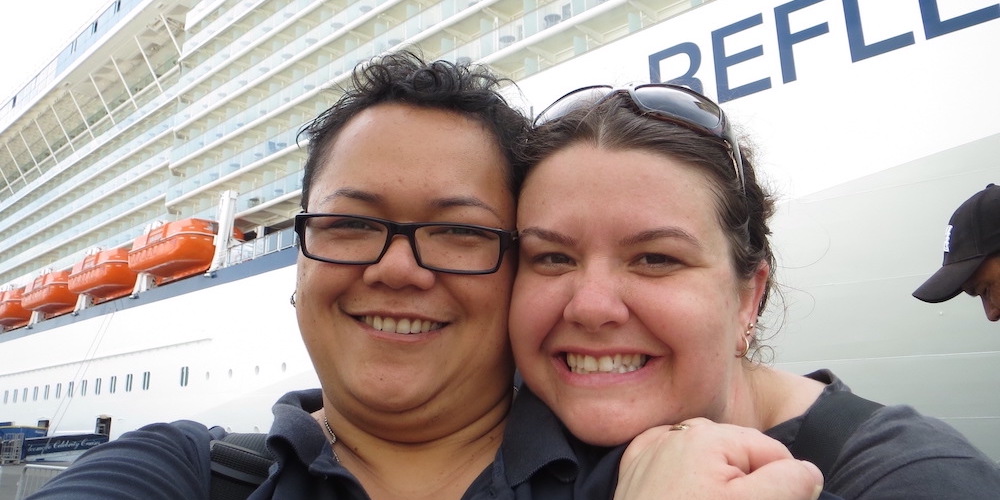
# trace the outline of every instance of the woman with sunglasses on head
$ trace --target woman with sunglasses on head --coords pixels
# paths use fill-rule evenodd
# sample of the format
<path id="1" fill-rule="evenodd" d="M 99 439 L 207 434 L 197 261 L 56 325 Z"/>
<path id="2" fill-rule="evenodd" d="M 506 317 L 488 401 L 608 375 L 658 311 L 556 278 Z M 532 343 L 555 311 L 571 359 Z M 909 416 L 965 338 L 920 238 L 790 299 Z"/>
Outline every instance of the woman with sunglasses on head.
<path id="1" fill-rule="evenodd" d="M 515 272 L 515 196 L 523 173 L 517 152 L 530 125 L 497 94 L 499 79 L 484 69 L 437 61 L 428 64 L 412 53 L 389 54 L 359 68 L 343 97 L 306 128 L 310 153 L 303 177 L 302 212 L 294 219 L 300 246 L 294 302 L 300 331 L 322 388 L 287 393 L 273 406 L 274 420 L 266 445 L 276 459 L 249 498 L 424 499 L 600 499 L 612 495 L 619 456 L 603 449 L 579 458 L 575 449 L 550 449 L 529 438 L 542 427 L 515 395 L 513 363 L 507 333 L 507 310 Z M 142 499 L 199 499 L 221 488 L 211 472 L 228 464 L 210 460 L 211 440 L 224 438 L 225 431 L 192 422 L 150 425 L 89 451 L 32 498 Z M 667 450 L 670 460 L 656 468 L 662 474 L 694 471 L 655 493 L 676 498 L 693 489 L 709 492 L 723 482 L 696 472 L 725 464 L 718 443 L 762 470 L 737 483 L 743 498 L 810 499 L 821 480 L 765 436 L 719 433 L 697 439 L 698 448 Z"/>
<path id="2" fill-rule="evenodd" d="M 540 114 L 527 154 L 530 167 L 518 201 L 520 260 L 511 306 L 510 324 L 513 354 L 527 387 L 551 408 L 572 434 L 592 445 L 615 446 L 641 435 L 628 449 L 622 462 L 619 493 L 655 492 L 655 482 L 628 481 L 664 461 L 657 450 L 670 448 L 670 441 L 713 430 L 714 422 L 758 430 L 788 446 L 800 458 L 817 456 L 825 471 L 825 489 L 844 498 L 994 498 L 1000 489 L 998 467 L 950 426 L 903 406 L 882 406 L 851 396 L 846 385 L 826 369 L 801 377 L 753 360 L 760 343 L 758 319 L 772 286 L 774 263 L 767 224 L 774 202 L 759 184 L 749 155 L 737 142 L 722 110 L 711 100 L 685 88 L 663 84 L 621 89 L 599 86 L 572 91 Z M 856 427 L 843 430 L 817 422 L 853 422 Z"/>

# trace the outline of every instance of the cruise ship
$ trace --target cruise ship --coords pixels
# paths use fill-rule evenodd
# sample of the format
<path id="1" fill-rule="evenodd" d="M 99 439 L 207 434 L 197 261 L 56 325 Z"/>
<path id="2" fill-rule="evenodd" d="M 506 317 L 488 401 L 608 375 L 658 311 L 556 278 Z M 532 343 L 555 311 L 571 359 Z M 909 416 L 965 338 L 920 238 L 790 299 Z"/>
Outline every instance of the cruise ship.
<path id="1" fill-rule="evenodd" d="M 96 433 L 114 437 L 148 423 L 188 418 L 242 432 L 265 431 L 271 423 L 270 404 L 286 391 L 319 385 L 298 335 L 291 305 L 297 249 L 291 227 L 300 200 L 305 144 L 297 135 L 302 125 L 330 105 L 355 65 L 385 51 L 415 46 L 428 58 L 486 63 L 513 81 L 508 97 L 529 114 L 571 89 L 594 83 L 682 82 L 717 98 L 757 146 L 758 163 L 783 202 L 773 226 L 783 294 L 765 319 L 776 365 L 800 373 L 830 367 L 860 394 L 885 403 L 906 403 L 949 422 L 996 460 L 1000 455 L 1000 331 L 984 319 L 978 301 L 962 297 L 936 306 L 919 302 L 909 294 L 940 265 L 942 230 L 955 207 L 990 182 L 1000 182 L 1000 5 L 996 1 L 794 0 L 114 0 L 39 74 L 0 104 L 0 424 L 45 427 L 50 435 Z"/>

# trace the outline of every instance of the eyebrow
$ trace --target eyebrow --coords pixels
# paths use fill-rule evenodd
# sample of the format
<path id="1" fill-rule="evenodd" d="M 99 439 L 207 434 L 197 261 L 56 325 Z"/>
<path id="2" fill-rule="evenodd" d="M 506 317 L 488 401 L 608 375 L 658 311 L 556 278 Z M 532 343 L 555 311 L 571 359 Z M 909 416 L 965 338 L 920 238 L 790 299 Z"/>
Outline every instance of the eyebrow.
<path id="1" fill-rule="evenodd" d="M 472 207 L 481 208 L 490 212 L 496 216 L 500 221 L 504 219 L 499 212 L 493 207 L 479 198 L 472 196 L 454 196 L 445 198 L 431 199 L 431 205 L 435 208 L 440 209 L 444 209 L 456 207 Z M 339 198 L 346 198 L 376 205 L 385 203 L 385 198 L 380 195 L 359 189 L 346 187 L 338 189 L 331 194 L 326 196 L 321 199 L 321 203 L 326 203 Z"/>
<path id="2" fill-rule="evenodd" d="M 644 243 L 663 238 L 681 239 L 699 248 L 702 247 L 700 240 L 690 233 L 678 227 L 671 226 L 646 230 L 622 239 L 620 242 L 622 246 L 627 246 Z"/>
<path id="3" fill-rule="evenodd" d="M 368 192 L 351 188 L 339 188 L 331 194 L 324 197 L 320 200 L 321 204 L 329 202 L 341 197 L 347 198 L 370 203 L 377 203 L 381 201 L 381 196 Z"/>
<path id="4" fill-rule="evenodd" d="M 629 246 L 644 243 L 663 238 L 674 238 L 683 240 L 699 248 L 703 247 L 701 242 L 687 231 L 676 227 L 666 227 L 647 230 L 621 239 L 619 243 L 622 246 Z M 571 247 L 576 244 L 577 240 L 567 235 L 554 231 L 537 227 L 527 227 L 518 231 L 520 239 L 533 236 L 549 242 Z"/>
<path id="5" fill-rule="evenodd" d="M 570 237 L 564 234 L 538 227 L 529 227 L 517 230 L 520 239 L 527 237 L 533 236 L 546 241 L 566 246 L 572 246 L 576 243 L 576 239 Z"/>

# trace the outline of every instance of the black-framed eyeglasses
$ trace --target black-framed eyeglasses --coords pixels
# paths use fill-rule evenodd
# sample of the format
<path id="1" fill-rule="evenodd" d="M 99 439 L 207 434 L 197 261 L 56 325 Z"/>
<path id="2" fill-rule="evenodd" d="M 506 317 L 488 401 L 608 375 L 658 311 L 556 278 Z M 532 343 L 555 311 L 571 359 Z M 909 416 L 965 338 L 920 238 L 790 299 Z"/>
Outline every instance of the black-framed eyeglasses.
<path id="1" fill-rule="evenodd" d="M 736 176 L 745 193 L 745 180 L 742 157 L 737 139 L 721 107 L 709 98 L 686 87 L 670 84 L 658 83 L 640 85 L 632 87 L 618 88 L 608 85 L 594 85 L 583 87 L 565 94 L 546 108 L 535 118 L 534 123 L 536 127 L 563 117 L 570 111 L 586 106 L 595 106 L 617 94 L 626 94 L 641 115 L 680 125 L 700 134 L 722 139 L 731 158 Z"/>
<path id="2" fill-rule="evenodd" d="M 441 222 L 402 223 L 378 218 L 350 214 L 301 212 L 295 216 L 295 229 L 303 255 L 314 260 L 336 264 L 369 265 L 380 262 L 396 234 L 408 238 L 416 263 L 422 268 L 440 272 L 471 275 L 495 273 L 499 268 L 505 251 L 512 247 L 517 238 L 517 232 L 477 225 Z"/>

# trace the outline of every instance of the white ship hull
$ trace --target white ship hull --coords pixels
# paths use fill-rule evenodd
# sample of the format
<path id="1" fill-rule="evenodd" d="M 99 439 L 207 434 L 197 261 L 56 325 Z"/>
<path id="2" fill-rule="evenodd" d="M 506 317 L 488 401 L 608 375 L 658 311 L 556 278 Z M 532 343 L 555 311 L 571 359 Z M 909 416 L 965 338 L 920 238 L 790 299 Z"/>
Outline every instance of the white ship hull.
<path id="1" fill-rule="evenodd" d="M 111 417 L 111 438 L 150 422 L 193 419 L 243 432 L 270 428 L 270 405 L 287 390 L 319 386 L 299 337 L 289 297 L 294 287 L 294 271 L 289 255 L 296 250 L 290 249 L 271 257 L 268 266 L 253 262 L 220 271 L 215 278 L 200 275 L 148 292 L 137 299 L 124 298 L 107 304 L 105 314 L 80 314 L 81 318 L 65 317 L 66 324 L 52 327 L 43 323 L 0 345 L 4 352 L 25 353 L 4 359 L 4 388 L 27 388 L 29 401 L 5 405 L 2 419 L 30 423 L 46 418 L 55 429 L 93 432 L 97 418 Z M 274 267 L 279 267 L 213 287 L 212 281 L 224 280 L 243 266 Z M 69 381 L 74 381 L 73 396 L 69 397 Z"/>

